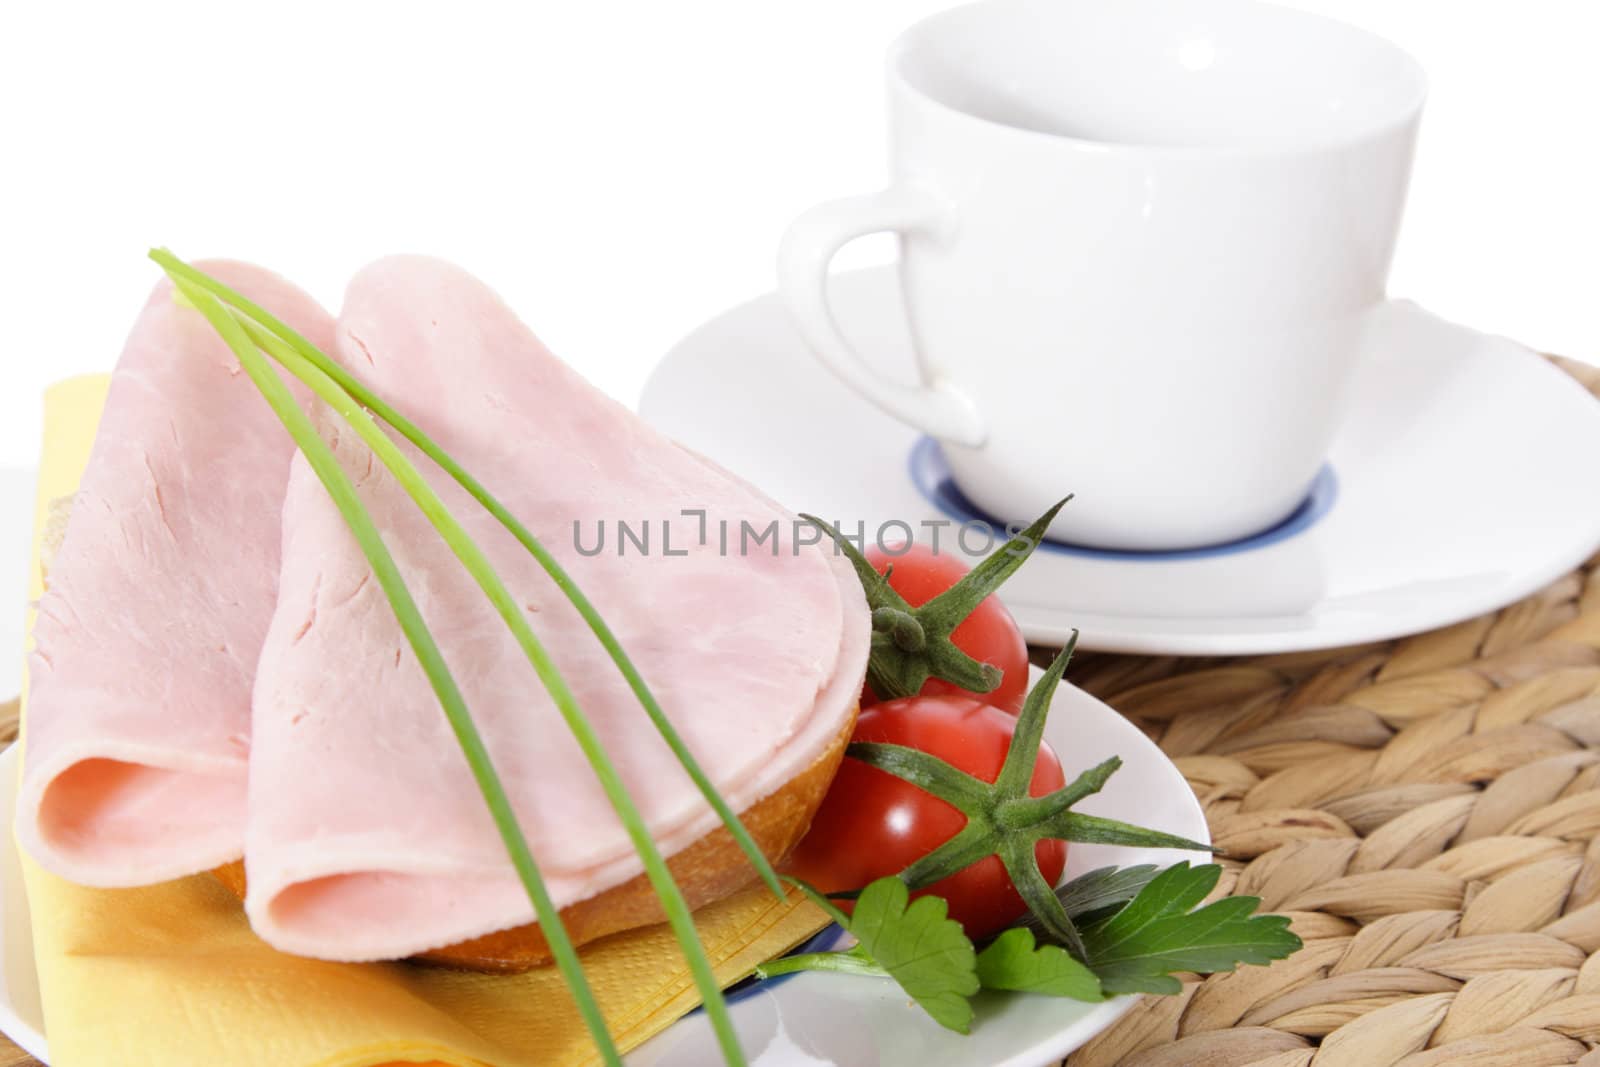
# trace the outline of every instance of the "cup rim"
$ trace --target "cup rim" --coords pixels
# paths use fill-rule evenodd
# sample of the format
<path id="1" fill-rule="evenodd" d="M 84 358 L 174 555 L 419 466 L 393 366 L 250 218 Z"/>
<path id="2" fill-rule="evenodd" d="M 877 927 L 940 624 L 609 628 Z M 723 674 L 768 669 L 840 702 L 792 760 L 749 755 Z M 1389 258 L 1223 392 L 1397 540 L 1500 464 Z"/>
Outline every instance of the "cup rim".
<path id="1" fill-rule="evenodd" d="M 991 118 L 949 103 L 917 86 L 905 72 L 903 61 L 918 36 L 940 22 L 951 21 L 978 8 L 1033 5 L 1041 0 L 970 0 L 919 19 L 899 32 L 888 47 L 885 62 L 891 92 L 902 94 L 949 117 L 996 132 L 1082 150 L 1140 157 L 1221 158 L 1245 156 L 1274 157 L 1315 154 L 1376 140 L 1415 124 L 1428 98 L 1430 86 L 1426 70 L 1410 52 L 1382 35 L 1333 17 L 1262 0 L 1186 0 L 1197 9 L 1203 4 L 1236 11 L 1271 11 L 1279 15 L 1357 35 L 1398 59 L 1409 75 L 1412 93 L 1392 113 L 1356 129 L 1337 133 L 1300 135 L 1261 143 L 1171 144 L 1152 141 L 1115 141 L 1042 130 Z"/>

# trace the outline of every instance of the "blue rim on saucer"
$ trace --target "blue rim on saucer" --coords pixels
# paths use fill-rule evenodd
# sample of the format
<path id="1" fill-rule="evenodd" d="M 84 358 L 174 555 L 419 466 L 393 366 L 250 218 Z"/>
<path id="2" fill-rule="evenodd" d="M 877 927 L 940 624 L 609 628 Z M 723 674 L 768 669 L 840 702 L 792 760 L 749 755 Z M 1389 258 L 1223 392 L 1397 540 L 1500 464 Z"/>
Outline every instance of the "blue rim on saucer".
<path id="1" fill-rule="evenodd" d="M 1338 478 L 1331 466 L 1324 464 L 1317 474 L 1305 499 L 1289 516 L 1277 524 L 1249 537 L 1220 544 L 1180 550 L 1142 551 L 1093 548 L 1050 539 L 1043 540 L 1039 547 L 1045 551 L 1100 560 L 1135 562 L 1174 562 L 1216 557 L 1258 550 L 1294 537 L 1311 528 L 1332 509 L 1339 494 Z M 944 514 L 960 522 L 983 523 L 1003 534 L 1007 523 L 983 511 L 970 501 L 957 486 L 941 447 L 935 440 L 924 435 L 915 442 L 909 457 L 909 474 L 918 491 Z"/>

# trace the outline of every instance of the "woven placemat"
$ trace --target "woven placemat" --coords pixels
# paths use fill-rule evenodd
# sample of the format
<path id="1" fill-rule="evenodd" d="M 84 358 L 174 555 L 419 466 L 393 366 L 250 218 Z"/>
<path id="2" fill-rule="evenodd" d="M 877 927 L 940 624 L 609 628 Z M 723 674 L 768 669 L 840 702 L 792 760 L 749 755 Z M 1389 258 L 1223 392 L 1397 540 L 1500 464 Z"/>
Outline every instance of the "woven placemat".
<path id="1" fill-rule="evenodd" d="M 1289 914 L 1306 947 L 1285 962 L 1189 982 L 1178 997 L 1145 997 L 1115 1026 L 1066 1060 L 1067 1067 L 1540 1067 L 1600 1063 L 1600 866 L 1600 555 L 1575 572 L 1503 611 L 1405 640 L 1306 654 L 1210 660 L 1084 654 L 1068 676 L 1131 718 L 1174 759 L 1204 805 L 1226 871 L 1217 894 L 1259 895 L 1267 909 Z M 1557 360 L 1599 398 L 1600 368 Z"/>

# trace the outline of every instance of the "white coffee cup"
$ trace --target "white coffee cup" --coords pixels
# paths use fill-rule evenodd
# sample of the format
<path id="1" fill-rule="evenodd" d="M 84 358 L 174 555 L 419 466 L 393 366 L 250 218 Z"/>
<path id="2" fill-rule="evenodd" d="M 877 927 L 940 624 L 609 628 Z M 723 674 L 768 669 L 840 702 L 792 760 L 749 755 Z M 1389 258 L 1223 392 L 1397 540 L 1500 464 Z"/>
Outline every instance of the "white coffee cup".
<path id="1" fill-rule="evenodd" d="M 780 290 L 801 332 L 824 365 L 890 415 L 940 440 L 958 485 L 976 505 L 1000 519 L 1028 521 L 1069 491 L 1077 496 L 1052 527 L 1051 536 L 1096 547 L 1161 550 L 1223 543 L 1270 528 L 1297 508 L 1326 457 L 1370 313 L 1382 303 L 1426 82 L 1412 58 L 1383 39 L 1323 17 L 1246 0 L 986 0 L 934 15 L 903 33 L 888 53 L 892 184 L 881 192 L 819 205 L 793 223 L 780 252 Z M 897 384 L 865 365 L 835 324 L 826 296 L 829 261 L 847 241 L 882 230 L 899 234 L 902 290 L 919 357 L 920 385 Z"/>

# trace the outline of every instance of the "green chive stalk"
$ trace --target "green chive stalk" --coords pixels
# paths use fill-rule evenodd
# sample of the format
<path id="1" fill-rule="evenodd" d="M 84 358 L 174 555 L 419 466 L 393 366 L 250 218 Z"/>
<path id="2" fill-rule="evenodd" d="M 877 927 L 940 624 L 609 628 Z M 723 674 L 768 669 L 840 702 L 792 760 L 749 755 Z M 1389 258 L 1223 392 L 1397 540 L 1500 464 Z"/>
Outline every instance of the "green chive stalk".
<path id="1" fill-rule="evenodd" d="M 454 459 L 406 417 L 296 331 L 247 298 L 182 261 L 165 249 L 154 249 L 149 256 L 171 275 L 203 288 L 244 316 L 243 324 L 250 337 L 264 348 L 275 336 L 336 383 L 355 400 L 407 440 L 457 482 L 522 544 L 577 610 L 608 654 L 674 755 L 770 889 L 780 899 L 785 892 L 775 871 L 737 815 L 733 812 L 685 744 L 610 628 L 567 572 L 525 525 Z"/>
<path id="2" fill-rule="evenodd" d="M 719 982 L 698 938 L 690 909 L 620 775 L 563 676 L 527 622 L 517 602 L 484 553 L 406 455 L 347 392 L 277 336 L 268 333 L 256 340 L 263 350 L 328 404 L 358 435 L 411 498 L 481 588 L 521 647 L 586 757 L 643 862 L 644 868 L 682 949 L 729 1064 L 744 1063 Z"/>
<path id="3" fill-rule="evenodd" d="M 175 276 L 175 284 L 232 349 L 240 363 L 321 480 L 363 551 L 435 693 L 464 753 L 515 868 L 531 900 L 552 956 L 605 1063 L 621 1067 L 621 1060 L 557 909 L 547 890 L 507 794 L 458 687 L 396 564 L 350 479 L 297 401 L 228 310 L 213 295 Z"/>

